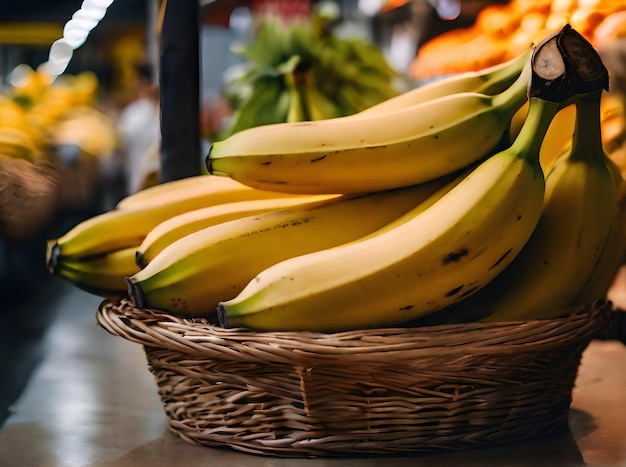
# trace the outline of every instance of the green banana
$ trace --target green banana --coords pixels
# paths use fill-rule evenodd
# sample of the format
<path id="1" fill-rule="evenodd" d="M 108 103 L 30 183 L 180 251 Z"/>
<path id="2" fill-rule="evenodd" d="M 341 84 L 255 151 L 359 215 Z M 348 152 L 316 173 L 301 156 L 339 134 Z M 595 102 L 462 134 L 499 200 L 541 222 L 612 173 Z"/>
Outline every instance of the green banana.
<path id="1" fill-rule="evenodd" d="M 301 86 L 296 80 L 295 71 L 286 74 L 284 77 L 288 91 L 289 99 L 289 105 L 286 122 L 299 122 L 308 120 L 307 112 L 306 112 L 303 99 L 301 93 Z"/>
<path id="2" fill-rule="evenodd" d="M 222 137 L 230 136 L 244 130 L 255 127 L 259 125 L 274 124 L 285 121 L 287 117 L 285 110 L 285 106 L 283 93 L 284 87 L 280 81 L 271 76 L 258 78 L 250 94 L 234 112 L 227 127 L 223 132 Z"/>
<path id="3" fill-rule="evenodd" d="M 203 229 L 175 241 L 158 253 L 146 267 L 128 279 L 130 297 L 137 306 L 156 308 L 187 316 L 214 316 L 218 302 L 234 296 L 262 269 L 283 259 L 351 241 L 379 228 L 408 211 L 448 182 L 445 178 L 433 182 L 401 189 L 358 196 L 345 196 L 308 205 L 246 217 Z"/>
<path id="4" fill-rule="evenodd" d="M 320 92 L 313 80 L 312 74 L 308 74 L 304 87 L 304 96 L 303 96 L 309 116 L 309 120 L 322 120 L 330 118 L 335 118 L 339 117 L 341 113 L 336 103 Z"/>
<path id="5" fill-rule="evenodd" d="M 459 93 L 435 99 L 396 111 L 355 118 L 348 117 L 306 122 L 267 125 L 246 130 L 213 144 L 207 159 L 209 173 L 228 176 L 247 185 L 262 189 L 295 193 L 362 193 L 413 185 L 437 178 L 464 168 L 496 151 L 503 137 L 507 137 L 512 116 L 525 102 L 530 73 L 528 67 L 507 90 L 493 96 L 476 93 Z"/>
<path id="6" fill-rule="evenodd" d="M 396 325 L 438 311 L 475 293 L 500 274 L 520 252 L 537 225 L 543 204 L 545 182 L 539 161 L 540 141 L 561 105 L 533 96 L 530 101 L 528 117 L 512 146 L 486 159 L 456 186 L 426 209 L 415 209 L 380 231 L 348 244 L 285 260 L 262 271 L 234 298 L 220 303 L 218 310 L 219 323 L 225 327 L 246 327 L 263 331 L 300 330 L 327 332 Z"/>

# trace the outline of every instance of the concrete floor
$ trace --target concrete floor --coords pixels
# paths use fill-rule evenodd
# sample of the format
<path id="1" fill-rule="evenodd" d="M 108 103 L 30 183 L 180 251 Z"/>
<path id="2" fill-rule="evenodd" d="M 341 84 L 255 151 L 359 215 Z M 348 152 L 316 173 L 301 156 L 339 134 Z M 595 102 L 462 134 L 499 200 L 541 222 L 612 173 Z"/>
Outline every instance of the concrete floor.
<path id="1" fill-rule="evenodd" d="M 2 425 L 0 433 L 0 467 L 151 466 L 301 466 L 319 467 L 324 466 L 496 466 L 626 466 L 626 345 L 616 341 L 594 341 L 585 352 L 574 392 L 568 430 L 550 437 L 509 446 L 417 457 L 349 459 L 282 459 L 250 455 L 229 450 L 195 446 L 187 443 L 168 431 L 167 422 L 141 346 L 110 334 L 95 324 L 95 312 L 101 299 L 83 292 L 56 278 L 49 278 L 42 288 L 18 305 L 23 319 L 15 319 L 8 327 L 6 317 L 0 328 L 2 332 L 2 385 Z"/>

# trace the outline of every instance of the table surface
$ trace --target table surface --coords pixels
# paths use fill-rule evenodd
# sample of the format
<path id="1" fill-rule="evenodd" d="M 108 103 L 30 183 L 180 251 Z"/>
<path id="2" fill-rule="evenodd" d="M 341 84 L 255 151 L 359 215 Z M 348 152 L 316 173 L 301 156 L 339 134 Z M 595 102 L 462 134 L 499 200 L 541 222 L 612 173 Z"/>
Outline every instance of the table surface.
<path id="1" fill-rule="evenodd" d="M 167 421 L 141 346 L 108 333 L 96 325 L 95 312 L 101 299 L 58 283 L 58 298 L 51 303 L 58 310 L 44 336 L 43 357 L 34 370 L 19 398 L 15 402 L 0 434 L 0 466 L 20 467 L 25 466 L 185 466 L 310 466 L 446 466 L 534 465 L 575 466 L 626 466 L 626 345 L 616 341 L 593 341 L 583 354 L 569 416 L 569 429 L 552 436 L 518 444 L 450 453 L 404 457 L 296 459 L 267 457 L 189 444 L 168 430 Z"/>

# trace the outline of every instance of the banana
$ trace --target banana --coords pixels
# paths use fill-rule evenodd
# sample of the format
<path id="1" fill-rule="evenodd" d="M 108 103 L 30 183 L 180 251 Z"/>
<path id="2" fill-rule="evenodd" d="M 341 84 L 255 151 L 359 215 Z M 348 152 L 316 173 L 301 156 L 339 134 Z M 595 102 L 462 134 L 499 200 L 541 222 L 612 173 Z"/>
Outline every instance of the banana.
<path id="1" fill-rule="evenodd" d="M 295 70 L 284 75 L 285 84 L 287 88 L 289 97 L 289 106 L 286 119 L 287 122 L 299 122 L 308 120 L 307 113 L 301 93 L 301 85 L 296 82 Z"/>
<path id="2" fill-rule="evenodd" d="M 19 158 L 32 162 L 36 159 L 37 154 L 40 152 L 37 148 L 31 135 L 24 130 L 8 126 L 0 126 L 0 154 L 8 155 L 12 157 Z"/>
<path id="3" fill-rule="evenodd" d="M 535 231 L 520 254 L 501 275 L 485 288 L 458 306 L 470 310 L 480 310 L 486 316 L 481 320 L 487 322 L 537 319 L 558 317 L 568 307 L 579 305 L 577 296 L 587 282 L 600 257 L 616 214 L 618 202 L 618 188 L 614 174 L 618 170 L 602 149 L 600 126 L 600 92 L 578 96 L 576 104 L 576 122 L 570 152 L 559 158 L 546 176 L 546 195 L 542 215 Z"/>
<path id="4" fill-rule="evenodd" d="M 449 182 L 444 179 L 412 187 L 357 196 L 344 195 L 340 198 L 242 218 L 203 229 L 182 238 L 166 247 L 152 259 L 145 268 L 128 278 L 130 297 L 139 308 L 151 307 L 187 316 L 214 316 L 218 302 L 234 296 L 262 269 L 283 259 L 351 241 L 379 228 L 413 208 L 417 204 Z"/>
<path id="5" fill-rule="evenodd" d="M 262 271 L 234 298 L 218 304 L 218 320 L 223 327 L 246 327 L 263 331 L 301 330 L 327 332 L 397 325 L 440 310 L 475 293 L 500 274 L 520 252 L 537 225 L 543 204 L 545 182 L 539 161 L 541 141 L 560 104 L 531 96 L 527 120 L 512 146 L 493 155 L 481 163 L 464 179 L 426 209 L 413 210 L 380 231 L 348 244 L 285 260 Z"/>
<path id="6" fill-rule="evenodd" d="M 267 125 L 246 130 L 213 144 L 207 159 L 208 172 L 217 175 L 226 175 L 254 188 L 295 193 L 365 193 L 422 183 L 460 170 L 496 151 L 502 139 L 508 136 L 511 118 L 526 100 L 530 69 L 526 67 L 511 86 L 501 93 L 493 96 L 477 93 L 459 93 L 431 100 L 393 112 L 375 113 L 358 118 L 346 117 L 307 122 Z"/>
<path id="7" fill-rule="evenodd" d="M 168 245 L 181 238 L 196 231 L 227 221 L 265 212 L 310 204 L 340 196 L 341 195 L 313 195 L 305 197 L 300 196 L 271 199 L 251 200 L 220 204 L 187 212 L 163 221 L 151 230 L 137 249 L 136 259 L 139 266 L 143 268 L 162 250 Z"/>
<path id="8" fill-rule="evenodd" d="M 340 116 L 341 111 L 335 102 L 334 102 L 320 91 L 317 87 L 311 74 L 309 74 L 305 83 L 303 96 L 310 120 L 323 120 L 329 118 L 336 118 Z"/>
<path id="9" fill-rule="evenodd" d="M 475 92 L 490 95 L 501 93 L 509 87 L 519 76 L 531 55 L 532 49 L 530 48 L 517 57 L 503 63 L 489 67 L 479 71 L 471 71 L 445 77 L 428 83 L 405 92 L 359 112 L 356 116 L 361 116 L 373 113 L 381 113 L 400 110 L 410 106 L 423 103 L 433 99 L 464 92 Z"/>
<path id="10" fill-rule="evenodd" d="M 208 194 L 223 192 L 227 193 L 234 189 L 239 189 L 242 184 L 226 177 L 219 177 L 203 174 L 170 181 L 136 192 L 125 197 L 118 202 L 115 207 L 117 209 L 125 209 L 144 208 L 148 206 L 157 206 L 166 201 L 191 199 L 199 196 L 202 197 Z"/>
<path id="11" fill-rule="evenodd" d="M 623 264 L 624 255 L 626 252 L 626 231 L 624 228 L 625 216 L 621 212 L 611 225 L 606 243 L 604 246 L 598 262 L 589 279 L 574 300 L 576 303 L 585 304 L 590 303 L 599 298 L 610 299 L 610 289 L 620 268 Z"/>
<path id="12" fill-rule="evenodd" d="M 626 184 L 622 178 L 621 174 L 617 170 L 616 175 L 616 183 L 619 187 L 619 205 L 616 213 L 611 223 L 605 245 L 604 245 L 598 261 L 590 276 L 572 302 L 579 304 L 583 304 L 592 303 L 595 299 L 607 298 L 610 289 L 615 279 L 617 273 L 623 262 L 626 251 Z"/>
<path id="13" fill-rule="evenodd" d="M 55 265 L 55 258 L 72 258 L 96 256 L 104 253 L 129 247 L 137 247 L 151 230 L 166 219 L 192 210 L 228 202 L 286 197 L 286 193 L 280 193 L 258 190 L 240 184 L 224 183 L 216 177 L 206 176 L 202 180 L 200 175 L 195 182 L 206 185 L 204 189 L 184 190 L 168 190 L 167 184 L 153 188 L 158 195 L 137 205 L 118 208 L 96 215 L 81 222 L 59 237 L 48 241 L 46 257 L 49 269 L 54 273 Z"/>
<path id="14" fill-rule="evenodd" d="M 135 248 L 131 247 L 107 253 L 92 259 L 80 260 L 63 260 L 58 262 L 56 273 L 77 287 L 90 293 L 103 297 L 125 297 L 127 293 L 125 278 L 137 272 L 139 268 L 135 263 Z"/>

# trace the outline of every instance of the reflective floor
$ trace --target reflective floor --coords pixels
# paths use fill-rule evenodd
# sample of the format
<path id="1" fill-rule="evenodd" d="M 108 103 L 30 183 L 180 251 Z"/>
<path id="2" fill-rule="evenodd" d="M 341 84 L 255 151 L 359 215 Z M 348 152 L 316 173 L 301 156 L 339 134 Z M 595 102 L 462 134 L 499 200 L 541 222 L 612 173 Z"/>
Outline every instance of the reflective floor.
<path id="1" fill-rule="evenodd" d="M 166 419 L 141 346 L 111 335 L 96 325 L 94 314 L 101 299 L 77 290 L 61 281 L 51 280 L 46 291 L 37 299 L 43 315 L 51 317 L 39 344 L 32 346 L 31 351 L 13 349 L 11 356 L 23 363 L 23 369 L 9 374 L 3 367 L 1 379 L 5 399 L 15 394 L 0 432 L 0 467 L 147 466 L 311 466 L 497 466 L 626 466 L 626 345 L 616 341 L 594 341 L 585 352 L 574 391 L 568 430 L 550 437 L 509 446 L 427 456 L 354 459 L 285 459 L 250 455 L 229 450 L 195 446 L 187 443 L 168 431 Z"/>

